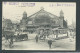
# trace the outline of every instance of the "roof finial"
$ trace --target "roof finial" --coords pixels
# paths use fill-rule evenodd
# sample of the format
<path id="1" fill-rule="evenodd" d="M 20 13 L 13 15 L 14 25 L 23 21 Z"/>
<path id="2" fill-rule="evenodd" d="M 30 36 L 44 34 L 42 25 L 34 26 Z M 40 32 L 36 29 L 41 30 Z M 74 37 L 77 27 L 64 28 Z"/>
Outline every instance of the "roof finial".
<path id="1" fill-rule="evenodd" d="M 44 10 L 43 6 L 42 8 L 41 6 L 41 10 Z"/>

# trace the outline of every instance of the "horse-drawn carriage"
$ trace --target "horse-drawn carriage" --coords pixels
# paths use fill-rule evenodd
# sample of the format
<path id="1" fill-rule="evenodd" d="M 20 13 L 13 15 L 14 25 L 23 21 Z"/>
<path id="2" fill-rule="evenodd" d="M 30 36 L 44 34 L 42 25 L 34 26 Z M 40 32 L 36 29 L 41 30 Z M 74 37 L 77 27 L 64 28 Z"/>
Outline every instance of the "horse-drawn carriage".
<path id="1" fill-rule="evenodd" d="M 23 32 L 18 32 L 20 33 L 15 33 L 14 36 L 16 41 L 21 40 L 28 40 L 28 34 Z"/>
<path id="2" fill-rule="evenodd" d="M 25 33 L 19 33 L 15 34 L 17 33 L 13 31 L 8 30 L 10 31 L 3 31 L 3 37 L 7 40 L 12 39 L 17 41 L 18 40 L 27 40 L 28 39 L 28 35 Z"/>
<path id="3" fill-rule="evenodd" d="M 14 40 L 18 41 L 19 40 L 27 40 L 28 39 L 28 35 L 27 34 L 23 34 L 23 33 L 15 35 L 15 32 L 10 30 L 5 30 L 7 31 L 3 31 L 2 34 L 3 36 L 1 37 L 4 37 L 5 43 L 8 43 L 8 46 L 11 47 L 12 47 L 12 46 L 14 42 Z"/>
<path id="4" fill-rule="evenodd" d="M 5 43 L 8 43 L 10 48 L 11 46 L 12 48 L 13 42 L 14 32 L 10 30 L 6 30 L 2 32 L 3 37 L 2 35 L 3 38 L 4 36 Z"/>

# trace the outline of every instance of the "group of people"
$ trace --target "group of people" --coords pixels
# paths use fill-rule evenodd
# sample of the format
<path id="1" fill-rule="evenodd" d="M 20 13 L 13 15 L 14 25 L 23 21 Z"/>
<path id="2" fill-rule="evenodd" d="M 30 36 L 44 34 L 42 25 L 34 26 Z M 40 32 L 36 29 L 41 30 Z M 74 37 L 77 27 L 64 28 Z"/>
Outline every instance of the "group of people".
<path id="1" fill-rule="evenodd" d="M 73 30 L 69 30 L 68 29 L 67 34 L 71 43 L 73 40 L 71 40 L 75 38 L 75 32 L 71 31 Z M 51 48 L 53 40 L 52 41 L 53 36 L 52 38 L 53 35 L 51 35 L 50 39 L 49 37 L 47 42 L 49 47 L 50 48 Z M 39 37 L 37 34 L 35 38 L 36 39 L 36 43 L 38 43 Z M 51 34 L 48 34 L 48 38 L 50 35 Z"/>
<path id="2" fill-rule="evenodd" d="M 49 37 L 47 42 L 49 46 L 49 48 L 51 48 L 52 42 L 52 41 Z M 38 36 L 37 34 L 35 38 L 37 44 L 38 43 L 40 36 L 39 38 L 39 34 Z M 44 36 L 43 35 L 43 37 L 44 37 Z"/>
<path id="3" fill-rule="evenodd" d="M 75 39 L 75 32 L 72 30 L 68 30 L 68 33 L 67 34 L 69 38 L 70 42 L 74 41 L 72 40 Z"/>
<path id="4" fill-rule="evenodd" d="M 68 36 L 70 41 L 72 42 L 73 41 L 72 38 L 73 40 L 75 35 L 74 32 L 72 30 L 68 30 L 67 33 Z M 13 37 L 12 36 L 14 35 L 7 36 L 9 35 L 5 35 L 5 39 L 10 41 L 8 41 L 9 43 L 9 47 L 12 47 L 13 43 Z M 49 38 L 47 39 L 47 43 L 49 47 L 50 49 L 51 47 L 53 42 L 51 38 Z M 38 42 L 40 37 L 38 36 L 41 34 L 37 34 L 39 35 L 36 35 L 35 40 L 37 44 Z M 49 37 L 51 35 L 49 34 L 45 35 Z M 44 37 L 44 36 L 43 35 L 43 37 Z"/>

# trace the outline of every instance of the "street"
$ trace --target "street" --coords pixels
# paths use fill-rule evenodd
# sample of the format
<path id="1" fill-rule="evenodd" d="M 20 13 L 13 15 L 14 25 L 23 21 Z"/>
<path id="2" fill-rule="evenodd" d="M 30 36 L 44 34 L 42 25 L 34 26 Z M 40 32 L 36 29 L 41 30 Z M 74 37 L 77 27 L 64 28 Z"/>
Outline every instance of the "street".
<path id="1" fill-rule="evenodd" d="M 15 42 L 14 43 L 12 48 L 10 48 L 7 46 L 5 46 L 5 44 L 8 45 L 8 43 L 5 43 L 5 41 L 2 42 L 3 46 L 2 44 L 2 48 L 3 50 L 75 50 L 75 45 L 76 47 L 75 43 L 76 43 L 74 39 L 72 40 L 74 41 L 70 42 L 69 38 L 65 38 L 67 39 L 62 39 L 53 41 L 52 48 L 50 49 L 49 48 L 47 41 L 41 40 L 38 41 L 38 43 L 36 43 L 35 39 L 30 39 L 25 41 L 21 41 Z"/>

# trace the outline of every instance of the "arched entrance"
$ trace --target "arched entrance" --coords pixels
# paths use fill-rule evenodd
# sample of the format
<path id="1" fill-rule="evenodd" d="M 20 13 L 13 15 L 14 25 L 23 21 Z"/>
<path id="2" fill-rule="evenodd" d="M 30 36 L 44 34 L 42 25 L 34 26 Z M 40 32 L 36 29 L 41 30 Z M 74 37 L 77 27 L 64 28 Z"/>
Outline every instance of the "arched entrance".
<path id="1" fill-rule="evenodd" d="M 47 25 L 42 25 L 37 29 L 39 30 L 37 30 L 40 38 L 44 38 L 44 39 L 48 37 L 49 36 L 51 31 L 51 27 Z"/>

